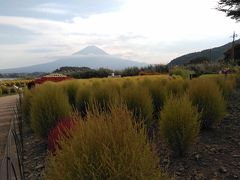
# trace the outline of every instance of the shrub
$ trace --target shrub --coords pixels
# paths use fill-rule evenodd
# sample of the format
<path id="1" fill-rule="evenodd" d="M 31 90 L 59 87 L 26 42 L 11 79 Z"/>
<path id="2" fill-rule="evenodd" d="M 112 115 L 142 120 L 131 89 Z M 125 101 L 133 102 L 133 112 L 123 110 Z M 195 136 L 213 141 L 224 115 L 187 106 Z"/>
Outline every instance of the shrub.
<path id="1" fill-rule="evenodd" d="M 76 95 L 79 87 L 79 83 L 76 81 L 72 81 L 70 82 L 65 84 L 65 88 L 64 88 L 68 96 L 69 103 L 73 106 L 75 106 L 76 102 Z"/>
<path id="2" fill-rule="evenodd" d="M 90 86 L 84 86 L 80 87 L 77 91 L 76 98 L 76 103 L 75 105 L 77 109 L 82 117 L 86 116 L 88 109 L 90 101 L 91 95 L 91 91 Z"/>
<path id="3" fill-rule="evenodd" d="M 106 82 L 102 81 L 102 83 L 94 83 L 92 87 L 92 93 L 91 104 L 90 102 L 91 107 L 97 105 L 100 111 L 107 111 L 109 110 L 108 107 L 112 102 L 113 101 L 118 101 L 119 93 L 119 88 L 115 83 L 111 82 Z"/>
<path id="4" fill-rule="evenodd" d="M 188 81 L 180 79 L 171 79 L 173 80 L 169 80 L 166 84 L 166 88 L 168 93 L 168 95 L 181 96 L 185 93 L 187 88 L 188 88 Z"/>
<path id="5" fill-rule="evenodd" d="M 55 127 L 51 130 L 48 136 L 48 150 L 52 153 L 54 154 L 55 153 L 57 149 L 61 149 L 60 144 L 59 146 L 59 141 L 64 138 L 70 138 L 70 134 L 68 133 L 73 127 L 75 123 L 73 119 L 71 118 L 67 118 L 58 122 Z"/>
<path id="6" fill-rule="evenodd" d="M 198 106 L 198 111 L 202 113 L 201 120 L 201 127 L 204 128 L 211 128 L 215 125 L 219 123 L 223 118 L 225 113 L 225 104 L 224 99 L 218 86 L 213 80 L 205 79 L 198 79 L 194 80 L 190 83 L 189 92 L 192 101 L 194 105 Z"/>
<path id="7" fill-rule="evenodd" d="M 148 87 L 152 100 L 153 106 L 153 112 L 154 118 L 156 118 L 158 119 L 161 109 L 162 109 L 167 96 L 167 91 L 165 85 L 164 87 L 164 82 L 163 82 L 159 80 L 153 80 L 143 84 L 144 87 Z"/>
<path id="8" fill-rule="evenodd" d="M 6 94 L 4 95 L 9 94 L 10 94 L 10 90 L 7 86 L 3 86 L 1 87 L 2 91 L 2 94 Z"/>
<path id="9" fill-rule="evenodd" d="M 232 77 L 226 77 L 220 76 L 222 77 L 218 77 L 217 76 L 216 81 L 220 89 L 221 90 L 224 97 L 227 97 L 232 94 L 234 90 L 236 87 L 236 80 Z"/>
<path id="10" fill-rule="evenodd" d="M 14 87 L 10 87 L 9 90 L 9 94 L 13 94 L 17 93 L 17 91 Z"/>
<path id="11" fill-rule="evenodd" d="M 0 96 L 2 96 L 2 88 L 0 86 Z"/>
<path id="12" fill-rule="evenodd" d="M 22 111 L 23 119 L 26 121 L 24 122 L 30 123 L 31 117 L 31 103 L 33 95 L 33 90 L 31 91 L 27 89 L 25 89 L 23 95 L 23 99 L 21 109 L 22 107 Z"/>
<path id="13" fill-rule="evenodd" d="M 135 85 L 133 85 L 123 89 L 122 95 L 123 99 L 123 100 L 127 105 L 128 109 L 132 112 L 133 112 L 134 116 L 138 122 L 143 120 L 147 128 L 150 127 L 153 122 L 153 108 L 152 99 L 150 94 L 147 88 Z"/>
<path id="14" fill-rule="evenodd" d="M 178 98 L 171 96 L 166 102 L 162 111 L 161 110 L 160 119 L 160 133 L 163 138 L 173 152 L 175 156 L 181 156 L 186 154 L 196 142 L 199 131 L 200 126 L 199 119 L 199 115 L 196 108 L 194 107 L 188 97 L 185 95 L 186 96 L 178 97 Z"/>
<path id="15" fill-rule="evenodd" d="M 193 74 L 194 72 L 184 68 L 179 67 L 175 67 L 175 68 L 170 69 L 169 74 L 172 75 L 178 75 L 185 79 L 189 79 L 190 78 L 190 74 Z"/>
<path id="16" fill-rule="evenodd" d="M 58 121 L 64 118 L 69 116 L 71 112 L 71 107 L 68 101 L 68 97 L 67 96 L 57 85 L 50 83 L 44 83 L 46 84 L 40 86 L 35 89 L 35 91 L 34 95 L 32 99 L 31 118 L 31 125 L 33 129 L 36 133 L 42 137 L 47 137 L 48 133 L 55 125 Z"/>
<path id="17" fill-rule="evenodd" d="M 159 160 L 157 155 L 152 149 L 151 145 L 147 141 L 144 129 L 137 125 L 132 118 L 131 113 L 124 108 L 125 107 L 117 107 L 111 108 L 111 114 L 104 113 L 102 114 L 88 114 L 86 121 L 78 121 L 72 133 L 72 137 L 68 140 L 62 140 L 60 143 L 62 149 L 58 151 L 55 156 L 50 156 L 46 170 L 45 180 L 54 180 L 63 179 L 61 180 L 74 179 L 143 179 L 161 179 L 161 174 L 158 165 Z"/>

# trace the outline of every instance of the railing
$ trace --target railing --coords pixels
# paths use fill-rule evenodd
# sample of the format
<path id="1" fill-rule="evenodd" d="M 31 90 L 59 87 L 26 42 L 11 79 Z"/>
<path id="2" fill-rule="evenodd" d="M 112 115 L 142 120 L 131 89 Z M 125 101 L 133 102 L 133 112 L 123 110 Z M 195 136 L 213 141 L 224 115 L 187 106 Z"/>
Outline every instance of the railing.
<path id="1" fill-rule="evenodd" d="M 24 175 L 23 160 L 23 131 L 22 126 L 23 124 L 21 114 L 21 106 L 22 96 L 20 93 L 17 101 L 16 108 L 13 108 L 14 114 L 14 116 L 11 121 L 7 139 L 7 142 L 5 148 L 5 153 L 3 158 L 2 161 L 0 169 L 0 180 L 23 180 L 25 179 Z"/>

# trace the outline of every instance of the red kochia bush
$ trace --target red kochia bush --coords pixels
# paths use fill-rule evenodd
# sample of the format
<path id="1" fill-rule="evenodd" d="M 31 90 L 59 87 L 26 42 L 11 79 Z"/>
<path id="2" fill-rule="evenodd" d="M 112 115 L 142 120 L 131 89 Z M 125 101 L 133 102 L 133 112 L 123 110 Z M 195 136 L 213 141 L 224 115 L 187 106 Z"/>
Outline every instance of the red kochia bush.
<path id="1" fill-rule="evenodd" d="M 53 153 L 59 148 L 60 148 L 58 141 L 62 138 L 68 138 L 72 135 L 69 134 L 69 130 L 71 130 L 75 124 L 73 119 L 71 118 L 67 118 L 58 122 L 55 127 L 51 130 L 48 136 L 48 150 Z"/>

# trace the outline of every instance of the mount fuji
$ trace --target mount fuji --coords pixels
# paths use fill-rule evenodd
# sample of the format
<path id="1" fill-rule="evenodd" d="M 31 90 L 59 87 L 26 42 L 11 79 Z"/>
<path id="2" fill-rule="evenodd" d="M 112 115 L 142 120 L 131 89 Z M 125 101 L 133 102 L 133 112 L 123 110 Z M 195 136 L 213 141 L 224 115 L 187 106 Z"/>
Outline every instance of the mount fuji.
<path id="1" fill-rule="evenodd" d="M 119 70 L 122 69 L 135 66 L 136 67 L 140 67 L 147 66 L 148 64 L 121 58 L 110 55 L 103 50 L 95 46 L 89 46 L 69 56 L 64 57 L 59 59 L 52 62 L 23 67 L 18 68 L 6 69 L 0 69 L 0 73 L 24 73 L 43 72 L 47 72 L 45 73 L 51 72 L 61 67 L 67 66 L 78 67 L 87 67 L 95 69 L 102 68 L 107 68 L 115 70 Z"/>

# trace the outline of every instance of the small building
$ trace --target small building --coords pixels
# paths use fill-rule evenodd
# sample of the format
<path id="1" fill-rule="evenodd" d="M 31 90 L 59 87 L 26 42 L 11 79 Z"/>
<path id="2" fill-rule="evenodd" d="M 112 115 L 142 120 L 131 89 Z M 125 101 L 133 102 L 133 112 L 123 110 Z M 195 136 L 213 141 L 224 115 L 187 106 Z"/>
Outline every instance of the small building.
<path id="1" fill-rule="evenodd" d="M 66 80 L 68 80 L 72 79 L 72 78 L 65 75 L 56 73 L 51 73 L 53 74 L 49 74 L 36 79 L 32 81 L 27 84 L 29 90 L 30 89 L 34 87 L 34 86 L 38 84 L 39 85 L 44 83 L 48 81 L 54 82 L 58 82 Z"/>

